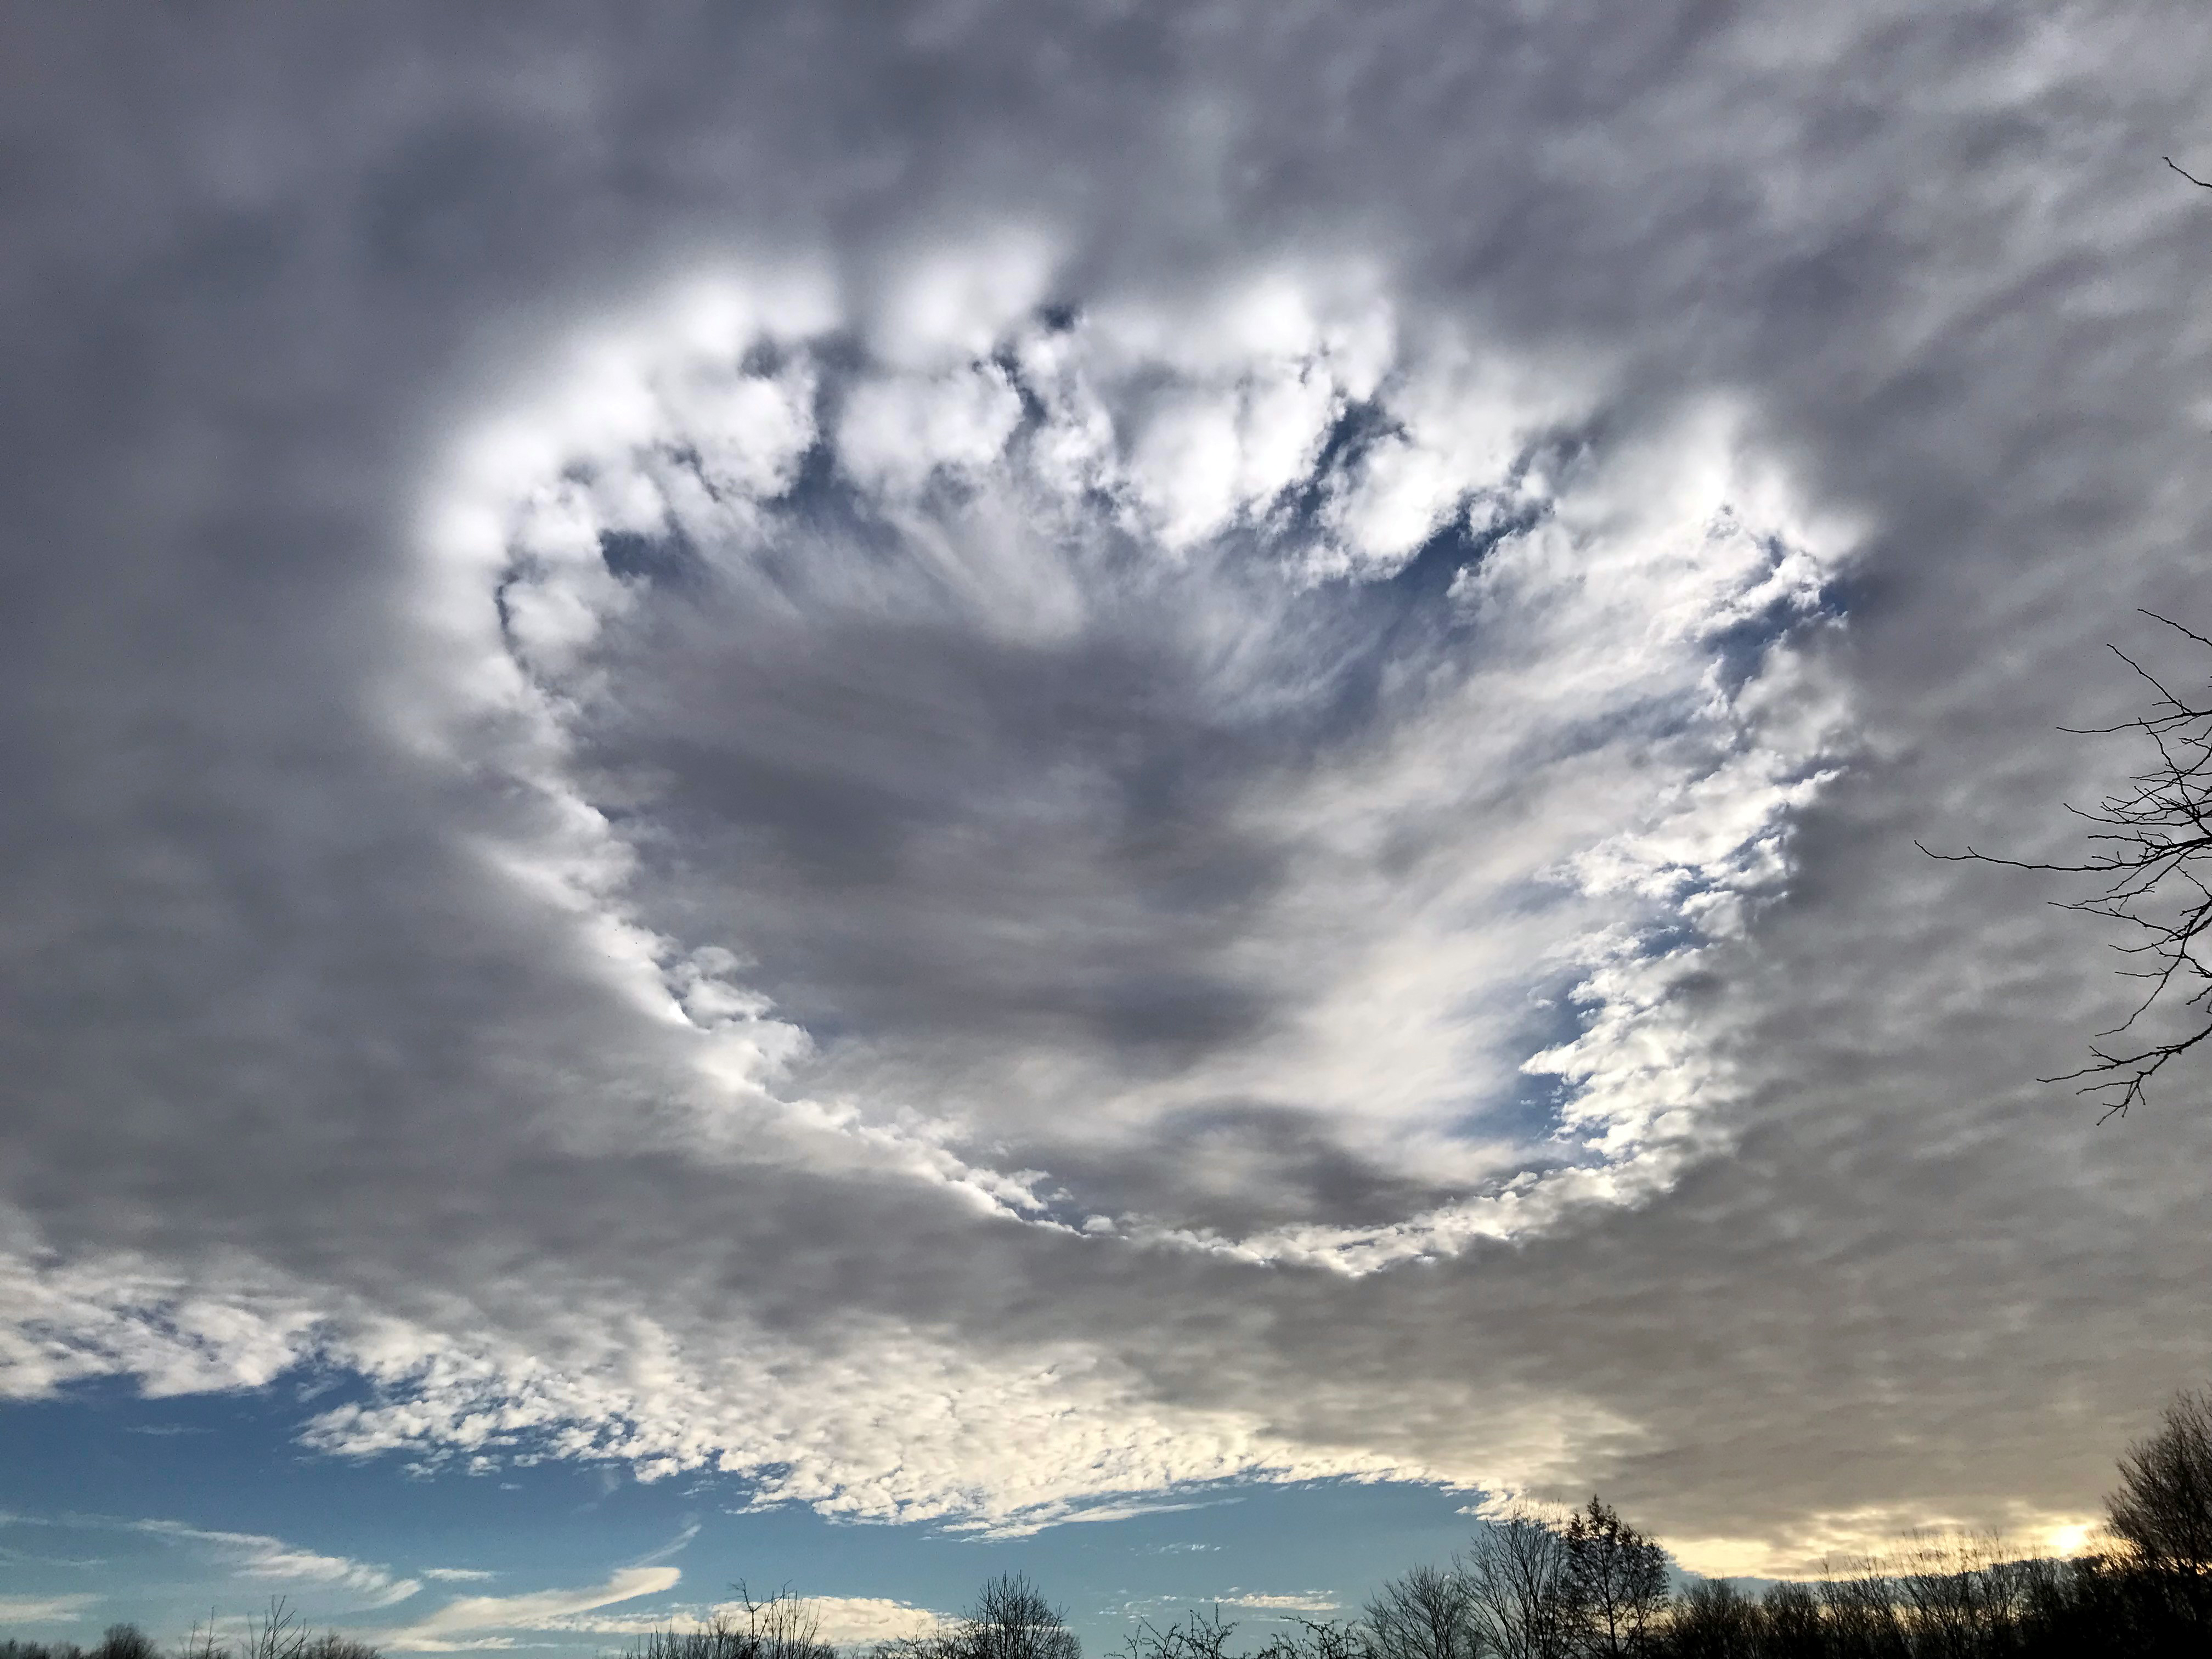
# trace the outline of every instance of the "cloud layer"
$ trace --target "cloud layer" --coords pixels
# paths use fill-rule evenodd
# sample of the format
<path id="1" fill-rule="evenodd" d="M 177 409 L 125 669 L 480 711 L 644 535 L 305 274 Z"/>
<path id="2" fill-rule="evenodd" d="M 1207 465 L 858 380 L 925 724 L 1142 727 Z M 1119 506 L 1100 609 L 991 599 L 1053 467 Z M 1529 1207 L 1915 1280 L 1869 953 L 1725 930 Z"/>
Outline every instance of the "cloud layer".
<path id="1" fill-rule="evenodd" d="M 107 1534 L 112 1540 L 151 1540 L 165 1554 L 174 1553 L 217 1580 L 241 1581 L 257 1594 L 266 1592 L 288 1599 L 305 1594 L 346 1615 L 372 1613 L 407 1601 L 423 1589 L 422 1580 L 461 1581 L 481 1576 L 464 1570 L 429 1569 L 418 1577 L 402 1576 L 386 1565 L 314 1551 L 270 1534 L 207 1528 L 167 1518 L 128 1518 L 71 1512 L 55 1517 L 0 1512 L 0 1528 L 62 1528 L 66 1535 Z M 75 1618 L 104 1596 L 89 1594 L 44 1598 L 9 1598 L 24 1610 L 8 1615 L 25 1622 Z M 7 1557 L 79 1569 L 116 1566 L 106 1558 L 21 1557 L 10 1550 Z M 242 1629 L 244 1621 L 232 1619 L 230 1626 Z M 29 1612 L 33 1606 L 52 1607 L 47 1612 Z"/>
<path id="2" fill-rule="evenodd" d="M 1710 1065 L 1680 1022 L 1661 1037 L 1668 993 L 1786 876 L 1787 813 L 1812 797 L 1841 716 L 1790 645 L 1820 613 L 1838 558 L 1720 410 L 1604 446 L 1558 389 L 1452 337 L 1405 339 L 1386 301 L 1364 295 L 1329 312 L 1279 277 L 1179 308 L 969 317 L 984 352 L 921 371 L 823 360 L 843 337 L 829 307 L 740 283 L 659 301 L 629 335 L 595 341 L 569 381 L 472 440 L 453 495 L 429 509 L 427 586 L 454 662 L 446 688 L 413 679 L 409 708 L 440 757 L 506 774 L 537 810 L 486 856 L 514 884 L 573 914 L 585 948 L 632 966 L 638 1006 L 696 1034 L 703 1087 L 679 1144 L 758 1156 L 794 1132 L 843 1132 L 827 1168 L 869 1162 L 957 1184 L 1006 1212 L 1270 1261 L 1292 1255 L 1355 1271 L 1542 1217 L 1569 1191 L 1631 1190 L 1659 1145 L 1690 1136 Z M 1530 1099 L 1525 1075 L 1560 1078 L 1560 1100 Z M 978 287 L 941 263 L 918 286 Z M 579 1132 L 606 1139 L 655 1130 L 601 1121 Z"/>
<path id="3" fill-rule="evenodd" d="M 1711 1563 L 1784 1564 L 1913 1522 L 2070 1525 L 2149 1404 L 2204 1364 L 2203 1119 L 2186 1103 L 2117 1134 L 2033 1085 L 2119 1001 L 2080 933 L 2002 880 L 1921 860 L 1913 837 L 2049 849 L 2117 756 L 2050 735 L 2127 706 L 2097 647 L 2191 592 L 2206 350 L 2193 293 L 2212 222 L 2156 165 L 2207 113 L 2184 16 L 1863 9 L 1832 22 L 1561 8 L 1486 21 L 1428 7 L 1041 18 L 952 7 L 890 30 L 825 7 L 723 22 L 672 5 L 615 37 L 580 15 L 495 35 L 426 9 L 125 42 L 73 13 L 32 19 L 6 109 L 24 154 L 1 416 L 21 476 L 1 648 L 7 1090 L 0 1366 L 18 1395 L 120 1373 L 158 1392 L 253 1386 L 310 1363 L 365 1380 L 301 1431 L 326 1452 L 722 1468 L 764 1500 L 1015 1530 L 1216 1479 L 1389 1473 L 1571 1496 L 1595 1485 Z"/>
<path id="4" fill-rule="evenodd" d="M 377 1632 L 378 1642 L 400 1651 L 451 1651 L 512 1646 L 515 1641 L 510 1632 L 578 1628 L 572 1621 L 590 1617 L 597 1609 L 669 1590 L 681 1580 L 681 1571 L 672 1566 L 635 1566 L 618 1570 L 603 1584 L 578 1589 L 529 1592 L 510 1596 L 458 1596 L 419 1621 Z"/>

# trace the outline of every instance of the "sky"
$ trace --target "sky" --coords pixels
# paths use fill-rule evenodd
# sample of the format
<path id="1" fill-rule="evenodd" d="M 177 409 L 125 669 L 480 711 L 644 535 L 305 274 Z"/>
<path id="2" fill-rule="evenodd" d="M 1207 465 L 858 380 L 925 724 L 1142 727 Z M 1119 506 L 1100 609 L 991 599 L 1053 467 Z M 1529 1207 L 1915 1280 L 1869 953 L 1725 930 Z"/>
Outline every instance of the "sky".
<path id="1" fill-rule="evenodd" d="M 2178 1069 L 2121 1121 L 2052 1084 L 2130 1004 L 2103 934 L 2051 878 L 1929 860 L 1915 843 L 2065 860 L 2089 803 L 2141 759 L 2099 726 L 2142 707 L 2117 645 L 2185 683 L 2207 664 L 2142 610 L 2203 627 L 2212 201 L 2163 160 L 2212 178 L 2212 55 L 2182 5 L 1065 4 L 205 7 L 190 15 L 33 0 L 0 21 L 0 434 L 9 459 L 0 629 L 0 1628 L 57 1640 L 135 1618 L 167 1641 L 281 1596 L 392 1651 L 604 1650 L 752 1585 L 810 1594 L 840 1643 L 922 1629 L 998 1571 L 1030 1572 L 1097 1650 L 1189 1602 L 1255 1621 L 1341 1610 L 1510 1504 L 1607 1498 L 1697 1573 L 1802 1573 L 1917 1527 L 1996 1528 L 2034 1549 L 2079 1547 L 2125 1444 L 2212 1366 L 2206 1073 Z"/>

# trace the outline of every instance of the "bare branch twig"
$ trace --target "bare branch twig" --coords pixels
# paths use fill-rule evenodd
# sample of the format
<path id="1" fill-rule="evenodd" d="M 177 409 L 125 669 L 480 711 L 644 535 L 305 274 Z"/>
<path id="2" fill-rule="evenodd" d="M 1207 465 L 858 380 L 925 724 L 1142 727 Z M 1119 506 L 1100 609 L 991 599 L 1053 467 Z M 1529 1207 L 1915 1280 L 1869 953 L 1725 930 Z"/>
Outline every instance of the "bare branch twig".
<path id="1" fill-rule="evenodd" d="M 2079 862 L 2020 860 L 1981 852 L 1970 845 L 1961 853 L 1922 852 L 1944 861 L 1975 862 L 2036 872 L 2102 878 L 2102 889 L 2083 898 L 2051 901 L 2058 908 L 2123 923 L 2136 937 L 2111 948 L 2147 965 L 2121 969 L 2122 976 L 2143 981 L 2148 990 L 2123 1022 L 2092 1039 L 2087 1066 L 2039 1081 L 2080 1083 L 2079 1093 L 2103 1101 L 2106 1119 L 2123 1115 L 2146 1099 L 2149 1084 L 2172 1062 L 2212 1037 L 2212 969 L 2202 952 L 2212 941 L 2212 889 L 2200 872 L 2212 867 L 2212 704 L 2188 702 L 2116 646 L 2116 653 L 2153 693 L 2152 712 L 2106 727 L 2081 729 L 2084 735 L 2138 734 L 2152 749 L 2155 760 L 2093 808 L 2065 807 L 2088 824 L 2089 856 Z M 2115 1043 L 2162 1002 L 2192 1012 L 2193 1022 L 2185 1034 L 2168 1039 Z M 2212 637 L 2148 610 L 2142 614 L 2212 651 Z"/>

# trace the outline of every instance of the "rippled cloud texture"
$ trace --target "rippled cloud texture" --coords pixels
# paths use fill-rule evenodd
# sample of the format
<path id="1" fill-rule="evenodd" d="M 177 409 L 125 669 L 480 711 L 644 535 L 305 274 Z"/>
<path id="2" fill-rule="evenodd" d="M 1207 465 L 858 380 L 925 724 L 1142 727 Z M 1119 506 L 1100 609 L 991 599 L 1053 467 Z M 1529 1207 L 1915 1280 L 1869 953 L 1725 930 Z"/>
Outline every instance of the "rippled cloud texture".
<path id="1" fill-rule="evenodd" d="M 169 1394 L 252 1387 L 311 1366 L 353 1385 L 301 1414 L 306 1448 L 483 1470 L 547 1457 L 729 1475 L 739 1500 L 1006 1534 L 1128 1511 L 1188 1482 L 1386 1476 L 1554 1498 L 1601 1488 L 1697 1565 L 1786 1567 L 1914 1523 L 2075 1527 L 2147 1409 L 2206 1364 L 2205 1116 L 2185 1091 L 2122 1126 L 2038 1085 L 2121 1004 L 2087 937 L 2018 883 L 1923 860 L 1912 840 L 2063 848 L 2061 813 L 2126 757 L 2052 733 L 2127 708 L 2101 643 L 2191 604 L 2210 373 L 2197 300 L 2212 205 L 2157 163 L 2212 129 L 2185 14 L 1859 8 L 1848 23 L 1670 8 L 1384 8 L 992 10 L 546 13 L 510 33 L 425 10 L 231 17 L 187 39 L 59 9 L 15 25 L 8 436 L 19 477 L 0 660 L 6 687 L 0 1388 L 31 1398 L 102 1376 Z M 438 1643 L 492 1621 L 483 1597 L 407 1627 Z"/>

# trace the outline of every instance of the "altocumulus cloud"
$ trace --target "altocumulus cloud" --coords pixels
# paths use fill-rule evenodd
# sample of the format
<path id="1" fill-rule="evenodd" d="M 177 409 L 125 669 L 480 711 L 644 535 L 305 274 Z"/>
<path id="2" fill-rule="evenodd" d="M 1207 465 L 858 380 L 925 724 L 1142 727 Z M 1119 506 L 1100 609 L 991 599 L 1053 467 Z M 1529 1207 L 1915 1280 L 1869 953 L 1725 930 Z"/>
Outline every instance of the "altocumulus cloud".
<path id="1" fill-rule="evenodd" d="M 496 769 L 538 809 L 488 860 L 574 918 L 639 1008 L 696 1036 L 705 1087 L 687 1121 L 592 1121 L 580 1134 L 866 1164 L 950 1183 L 1006 1216 L 1355 1273 L 1549 1212 L 1570 1194 L 1630 1192 L 1655 1145 L 1689 1135 L 1711 1067 L 1665 994 L 1786 875 L 1787 814 L 1818 787 L 1838 715 L 1787 646 L 1820 611 L 1839 550 L 1719 411 L 1603 449 L 1551 376 L 1398 318 L 1383 298 L 1261 277 L 1168 311 L 1137 303 L 1049 321 L 979 307 L 980 275 L 941 255 L 916 283 L 968 300 L 894 302 L 889 355 L 824 372 L 841 319 L 799 294 L 738 281 L 665 299 L 638 330 L 592 343 L 572 380 L 471 441 L 454 498 L 433 504 L 425 611 L 452 639 L 451 702 L 417 712 L 441 755 Z M 1328 1225 L 1319 1164 L 1415 1190 L 1449 1182 L 1484 1194 L 1407 1218 L 1404 1190 L 1366 1198 L 1364 1225 Z M 1530 1006 L 1563 1003 L 1577 1036 L 1529 1054 Z M 957 1150 L 981 1140 L 1042 1168 L 981 1166 Z M 1528 1109 L 1524 1073 L 1560 1078 L 1565 1101 Z"/>
<path id="2" fill-rule="evenodd" d="M 153 58 L 57 12 L 7 117 L 27 135 L 6 428 L 21 473 L 6 644 L 9 1046 L 0 1376 L 19 1395 L 122 1375 L 159 1394 L 258 1386 L 314 1361 L 368 1384 L 301 1425 L 311 1447 L 435 1462 L 562 1456 L 743 1476 L 757 1502 L 1014 1532 L 1224 1479 L 1386 1475 L 1621 1501 L 1712 1565 L 1784 1565 L 1918 1521 L 2071 1526 L 2136 1413 L 2205 1359 L 2200 1122 L 2103 1136 L 2027 1079 L 2109 1006 L 2063 925 L 1917 859 L 1914 835 L 2058 836 L 2038 815 L 2102 764 L 2043 735 L 2117 706 L 2094 649 L 2133 606 L 2186 594 L 2206 353 L 2190 319 L 2208 221 L 2154 167 L 2206 113 L 2185 22 L 1876 8 L 1815 26 L 1667 6 L 1483 19 L 1414 5 L 1267 15 L 1200 6 L 1160 20 L 933 11 L 906 32 L 824 9 L 715 24 L 674 6 L 617 36 L 579 18 L 495 38 L 428 11 L 214 29 Z M 464 1596 L 409 1639 L 495 1640 L 493 1620 L 599 1617 L 625 1578 L 565 1606 Z"/>
<path id="3" fill-rule="evenodd" d="M 1650 1194 L 1714 1132 L 1706 1107 L 1727 1081 L 1674 994 L 1787 877 L 1789 816 L 1826 777 L 1836 697 L 1796 650 L 1843 550 L 1721 408 L 1598 442 L 1590 392 L 1493 355 L 1358 283 L 1267 274 L 1167 308 L 1137 299 L 1047 316 L 941 254 L 871 329 L 823 304 L 824 280 L 734 278 L 673 294 L 580 347 L 549 388 L 462 441 L 455 483 L 434 484 L 410 619 L 429 637 L 391 696 L 400 738 L 503 804 L 470 851 L 558 931 L 665 1068 L 635 1106 L 549 1099 L 538 1132 L 577 1162 L 651 1154 L 742 1188 L 769 1170 L 915 1193 L 939 1225 L 1006 1228 L 1005 1249 L 1145 1262 L 1191 1253 L 1233 1274 L 1288 1262 L 1355 1277 Z M 1296 1448 L 1241 1412 L 1125 1416 L 1136 1387 L 1111 1352 L 1066 1336 L 1008 1364 L 850 1306 L 836 1383 L 787 1343 L 660 1301 L 522 1326 L 512 1345 L 307 1312 L 299 1307 L 190 1351 L 333 1357 L 385 1382 L 389 1398 L 319 1416 L 307 1437 L 325 1449 L 492 1456 L 520 1446 L 628 1457 L 650 1474 L 710 1463 L 835 1511 L 1024 1527 L 1080 1502 L 1186 1479 L 1401 1471 L 1372 1452 Z M 144 1303 L 79 1322 L 74 1364 L 195 1320 Z M 1450 1478 L 1519 1484 L 1532 1468 L 1448 1464 Z"/>

